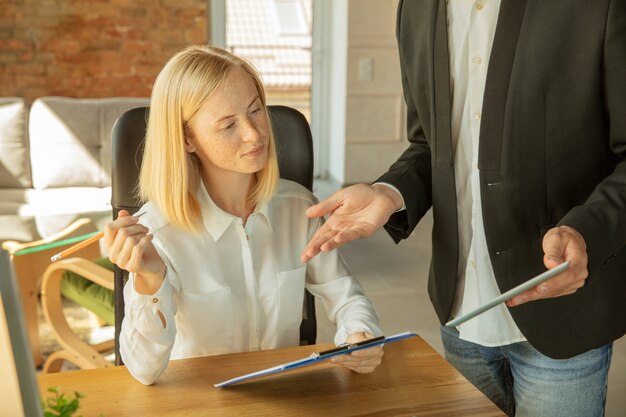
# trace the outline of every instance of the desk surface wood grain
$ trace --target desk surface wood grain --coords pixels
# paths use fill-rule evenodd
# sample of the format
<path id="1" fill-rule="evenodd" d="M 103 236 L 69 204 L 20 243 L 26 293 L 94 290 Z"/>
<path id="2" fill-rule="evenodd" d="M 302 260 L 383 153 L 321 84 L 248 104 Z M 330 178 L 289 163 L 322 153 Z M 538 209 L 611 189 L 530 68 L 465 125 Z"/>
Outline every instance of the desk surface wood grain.
<path id="1" fill-rule="evenodd" d="M 222 389 L 214 388 L 213 384 L 233 377 L 304 357 L 313 352 L 329 348 L 331 345 L 308 346 L 171 361 L 166 371 L 153 386 L 145 386 L 134 380 L 125 367 L 120 367 L 40 375 L 39 384 L 43 396 L 48 387 L 57 386 L 64 392 L 78 391 L 85 395 L 79 413 L 86 417 L 102 415 L 106 417 L 173 416 L 328 416 L 474 416 L 478 417 L 503 416 L 502 412 L 447 363 L 444 359 L 418 336 L 405 340 L 386 345 L 382 365 L 372 374 L 360 375 L 341 367 L 325 362 L 246 382 Z"/>

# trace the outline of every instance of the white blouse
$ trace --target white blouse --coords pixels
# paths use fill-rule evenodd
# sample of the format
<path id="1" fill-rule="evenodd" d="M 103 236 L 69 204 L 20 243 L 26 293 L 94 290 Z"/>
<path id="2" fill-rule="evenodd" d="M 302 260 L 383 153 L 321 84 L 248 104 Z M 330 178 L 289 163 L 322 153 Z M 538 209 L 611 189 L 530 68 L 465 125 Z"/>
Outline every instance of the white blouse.
<path id="1" fill-rule="evenodd" d="M 152 384 L 165 369 L 170 359 L 269 349 L 298 345 L 305 287 L 321 301 L 331 321 L 337 323 L 336 344 L 342 344 L 351 333 L 365 331 L 377 336 L 383 334 L 379 328 L 377 313 L 356 279 L 350 276 L 344 261 L 337 251 L 321 253 L 306 264 L 300 262 L 300 253 L 321 223 L 319 219 L 307 219 L 305 210 L 317 202 L 313 194 L 297 183 L 281 179 L 276 193 L 270 202 L 255 209 L 244 226 L 241 219 L 222 210 L 213 202 L 202 183 L 197 192 L 205 230 L 198 234 L 187 233 L 170 225 L 155 204 L 147 203 L 138 211 L 146 213 L 139 219 L 154 235 L 153 243 L 167 266 L 166 278 L 160 288 L 154 295 L 141 295 L 134 290 L 134 273 L 124 287 L 125 313 L 120 336 L 120 351 L 122 359 L 133 376 L 144 384 Z M 164 328 L 158 313 L 162 313 L 167 324 Z"/>

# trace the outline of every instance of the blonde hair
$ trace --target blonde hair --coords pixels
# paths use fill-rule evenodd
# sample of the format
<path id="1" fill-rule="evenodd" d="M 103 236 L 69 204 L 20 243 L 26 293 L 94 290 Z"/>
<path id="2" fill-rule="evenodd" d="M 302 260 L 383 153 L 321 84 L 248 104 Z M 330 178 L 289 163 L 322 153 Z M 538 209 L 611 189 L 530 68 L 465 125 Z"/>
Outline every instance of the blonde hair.
<path id="1" fill-rule="evenodd" d="M 196 232 L 200 230 L 202 218 L 199 204 L 195 195 L 201 181 L 200 162 L 195 154 L 188 153 L 185 148 L 185 126 L 206 100 L 225 78 L 229 70 L 234 67 L 242 68 L 250 75 L 257 89 L 269 127 L 269 146 L 268 159 L 265 167 L 257 173 L 257 181 L 249 200 L 255 205 L 261 204 L 271 198 L 277 185 L 279 173 L 273 133 L 267 112 L 265 92 L 260 77 L 250 63 L 226 51 L 212 46 L 190 46 L 173 56 L 158 75 L 152 91 L 142 167 L 139 177 L 139 197 L 144 201 L 153 201 L 173 225 L 187 231 Z"/>

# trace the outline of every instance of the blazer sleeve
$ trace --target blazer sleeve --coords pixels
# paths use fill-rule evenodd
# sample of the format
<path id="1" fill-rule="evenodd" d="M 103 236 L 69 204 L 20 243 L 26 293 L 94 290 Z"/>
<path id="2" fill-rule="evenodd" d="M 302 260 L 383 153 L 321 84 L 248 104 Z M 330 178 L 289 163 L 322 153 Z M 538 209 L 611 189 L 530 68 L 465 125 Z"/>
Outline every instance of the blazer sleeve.
<path id="1" fill-rule="evenodd" d="M 422 122 L 419 117 L 417 107 L 413 97 L 408 77 L 411 72 L 406 66 L 402 51 L 403 47 L 402 42 L 403 30 L 410 31 L 410 27 L 404 28 L 402 24 L 402 10 L 405 2 L 401 1 L 398 6 L 396 33 L 400 55 L 400 64 L 402 85 L 405 99 L 407 116 L 407 135 L 409 146 L 392 166 L 375 182 L 386 182 L 396 187 L 401 193 L 407 209 L 394 214 L 385 226 L 386 230 L 396 242 L 409 236 L 419 221 L 432 205 L 431 188 L 431 151 L 422 126 Z"/>
<path id="2" fill-rule="evenodd" d="M 407 135 L 409 146 L 393 165 L 375 182 L 385 182 L 394 186 L 400 191 L 404 199 L 406 210 L 393 214 L 385 226 L 387 231 L 396 242 L 409 236 L 419 221 L 432 205 L 431 188 L 431 158 L 430 145 L 426 139 L 413 94 L 419 94 L 420 92 L 412 90 L 408 77 L 417 77 L 406 64 L 403 49 L 402 37 L 408 35 L 402 31 L 411 31 L 410 22 L 403 22 L 402 10 L 405 5 L 405 1 L 399 1 L 398 10 L 396 32 L 400 54 L 400 70 L 402 78 L 402 87 L 406 104 Z M 405 17 L 408 21 L 410 12 Z"/>
<path id="3" fill-rule="evenodd" d="M 607 164 L 615 165 L 613 172 L 600 182 L 583 205 L 575 207 L 566 214 L 559 224 L 569 226 L 577 230 L 585 238 L 589 260 L 588 267 L 590 273 L 611 259 L 626 243 L 626 161 L 626 83 L 626 9 L 626 1 L 612 0 L 609 5 L 607 16 L 603 49 L 603 65 L 601 69 L 604 78 L 603 91 L 608 136 L 604 140 L 608 141 L 613 157 L 617 159 L 617 165 L 612 158 Z"/>

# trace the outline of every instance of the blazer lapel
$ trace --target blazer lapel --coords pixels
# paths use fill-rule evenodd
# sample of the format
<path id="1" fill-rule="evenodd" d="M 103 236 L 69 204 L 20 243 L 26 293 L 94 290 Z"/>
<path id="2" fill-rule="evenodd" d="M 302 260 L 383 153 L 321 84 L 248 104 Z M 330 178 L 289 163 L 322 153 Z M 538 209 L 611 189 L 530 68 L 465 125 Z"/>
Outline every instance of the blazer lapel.
<path id="1" fill-rule="evenodd" d="M 452 143 L 451 132 L 451 107 L 450 84 L 449 53 L 448 46 L 446 0 L 438 0 L 438 5 L 436 8 L 436 15 L 434 32 L 433 59 L 434 83 L 434 96 L 435 110 L 434 114 L 435 124 L 435 152 L 436 164 L 453 165 Z"/>
<path id="2" fill-rule="evenodd" d="M 512 68 L 525 8 L 526 0 L 502 0 L 499 13 L 489 64 L 484 95 L 479 147 L 478 166 L 481 171 L 499 171 L 500 167 L 506 104 Z"/>

